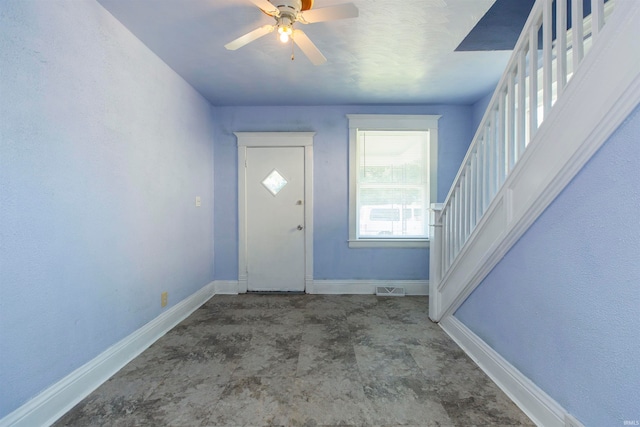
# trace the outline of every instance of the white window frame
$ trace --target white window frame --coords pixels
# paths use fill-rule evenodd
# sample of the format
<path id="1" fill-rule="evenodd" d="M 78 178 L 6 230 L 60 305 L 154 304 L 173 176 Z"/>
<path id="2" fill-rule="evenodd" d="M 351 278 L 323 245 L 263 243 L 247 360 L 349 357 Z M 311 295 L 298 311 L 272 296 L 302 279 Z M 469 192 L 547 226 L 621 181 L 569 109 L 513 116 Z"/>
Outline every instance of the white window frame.
<path id="1" fill-rule="evenodd" d="M 428 149 L 429 153 L 429 198 L 427 206 L 436 202 L 437 194 L 437 168 L 438 146 L 438 121 L 441 115 L 390 115 L 368 114 L 348 114 L 349 126 L 349 238 L 348 243 L 350 248 L 376 247 L 393 248 L 420 248 L 429 247 L 429 239 L 403 238 L 399 237 L 393 239 L 357 238 L 357 162 L 358 157 L 357 144 L 358 130 L 371 131 L 429 131 Z"/>

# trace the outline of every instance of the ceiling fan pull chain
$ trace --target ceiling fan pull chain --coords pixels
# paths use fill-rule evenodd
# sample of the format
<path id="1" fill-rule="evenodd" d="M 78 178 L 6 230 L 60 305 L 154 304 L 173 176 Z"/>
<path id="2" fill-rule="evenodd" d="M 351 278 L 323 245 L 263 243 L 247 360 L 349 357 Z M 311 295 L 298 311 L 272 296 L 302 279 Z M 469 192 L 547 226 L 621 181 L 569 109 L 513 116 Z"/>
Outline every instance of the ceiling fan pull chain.
<path id="1" fill-rule="evenodd" d="M 294 46 L 293 35 L 292 33 L 291 42 L 291 59 L 293 62 L 295 58 L 294 51 Z"/>

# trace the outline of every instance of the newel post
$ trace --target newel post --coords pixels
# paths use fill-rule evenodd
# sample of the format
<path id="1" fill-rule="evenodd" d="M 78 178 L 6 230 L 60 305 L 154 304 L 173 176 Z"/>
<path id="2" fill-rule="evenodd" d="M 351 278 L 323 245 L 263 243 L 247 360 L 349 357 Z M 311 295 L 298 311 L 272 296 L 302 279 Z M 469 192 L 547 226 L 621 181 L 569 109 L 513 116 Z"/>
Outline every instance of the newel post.
<path id="1" fill-rule="evenodd" d="M 432 203 L 430 210 L 430 233 L 429 280 L 429 317 L 434 321 L 439 321 L 440 311 L 440 300 L 438 292 L 438 288 L 441 278 L 442 254 L 442 225 L 441 212 L 443 208 L 443 203 Z"/>

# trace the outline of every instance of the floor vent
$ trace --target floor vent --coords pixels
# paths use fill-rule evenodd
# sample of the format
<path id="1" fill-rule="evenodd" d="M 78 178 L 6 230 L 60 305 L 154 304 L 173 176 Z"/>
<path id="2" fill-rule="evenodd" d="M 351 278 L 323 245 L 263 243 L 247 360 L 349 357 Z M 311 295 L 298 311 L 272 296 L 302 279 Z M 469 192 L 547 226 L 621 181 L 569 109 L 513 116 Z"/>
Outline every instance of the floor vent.
<path id="1" fill-rule="evenodd" d="M 403 287 L 389 287 L 380 286 L 376 287 L 376 295 L 379 296 L 405 296 L 405 291 Z"/>

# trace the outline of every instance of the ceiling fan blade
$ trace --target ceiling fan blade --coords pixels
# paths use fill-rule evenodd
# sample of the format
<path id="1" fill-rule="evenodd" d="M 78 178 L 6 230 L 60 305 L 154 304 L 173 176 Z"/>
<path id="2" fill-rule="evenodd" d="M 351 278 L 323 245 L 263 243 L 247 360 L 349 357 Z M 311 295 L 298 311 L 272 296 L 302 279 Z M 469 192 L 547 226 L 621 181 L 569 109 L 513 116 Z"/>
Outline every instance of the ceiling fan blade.
<path id="1" fill-rule="evenodd" d="M 250 32 L 226 44 L 224 47 L 229 50 L 234 50 L 238 49 L 255 40 L 273 31 L 276 26 L 270 25 L 265 25 Z"/>
<path id="2" fill-rule="evenodd" d="M 326 62 L 326 58 L 324 56 L 314 44 L 302 30 L 295 29 L 293 35 L 293 40 L 314 65 L 320 65 Z"/>
<path id="3" fill-rule="evenodd" d="M 279 16 L 280 14 L 279 10 L 275 5 L 271 3 L 267 0 L 250 0 L 252 3 L 262 10 L 268 14 L 272 16 Z"/>
<path id="4" fill-rule="evenodd" d="M 305 23 L 313 23 L 334 20 L 359 17 L 359 12 L 356 6 L 352 2 L 344 4 L 322 8 L 308 10 L 300 13 L 301 18 L 298 21 Z"/>

